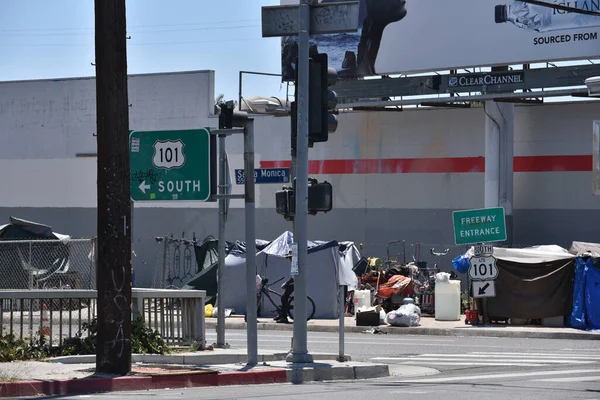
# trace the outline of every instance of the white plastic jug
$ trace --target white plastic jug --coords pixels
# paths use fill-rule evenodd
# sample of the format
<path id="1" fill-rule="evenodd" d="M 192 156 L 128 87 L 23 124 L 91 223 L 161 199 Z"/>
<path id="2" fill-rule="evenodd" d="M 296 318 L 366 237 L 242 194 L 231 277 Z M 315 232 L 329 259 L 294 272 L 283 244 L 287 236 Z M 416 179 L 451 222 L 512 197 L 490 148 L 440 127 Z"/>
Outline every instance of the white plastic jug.
<path id="1" fill-rule="evenodd" d="M 357 290 L 355 291 L 354 292 L 354 309 L 356 310 L 363 306 L 366 307 L 371 307 L 371 291 L 369 290 Z"/>
<path id="2" fill-rule="evenodd" d="M 435 319 L 445 321 L 454 321 L 460 319 L 460 302 L 461 295 L 460 290 L 461 284 L 461 280 L 451 280 L 448 282 L 440 282 L 435 284 Z"/>

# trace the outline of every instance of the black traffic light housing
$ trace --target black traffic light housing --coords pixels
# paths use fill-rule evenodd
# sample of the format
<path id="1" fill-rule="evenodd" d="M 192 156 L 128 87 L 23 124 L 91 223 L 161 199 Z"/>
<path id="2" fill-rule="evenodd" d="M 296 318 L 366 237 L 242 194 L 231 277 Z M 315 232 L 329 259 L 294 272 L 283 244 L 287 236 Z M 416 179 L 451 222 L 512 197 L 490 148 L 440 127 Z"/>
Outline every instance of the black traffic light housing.
<path id="1" fill-rule="evenodd" d="M 333 206 L 332 202 L 333 196 L 332 185 L 327 182 L 319 182 L 313 178 L 309 178 L 308 187 L 308 214 L 315 215 L 319 212 L 328 212 L 332 210 Z M 283 215 L 286 220 L 291 221 L 295 218 L 295 185 L 296 181 L 294 178 L 293 187 L 285 186 L 281 190 L 276 192 L 276 210 L 278 214 Z"/>
<path id="2" fill-rule="evenodd" d="M 239 110 L 235 110 L 235 106 L 234 102 L 230 100 L 224 103 L 218 104 L 219 110 L 219 129 L 231 129 L 235 127 L 240 128 L 244 127 L 248 120 L 248 114 Z"/>
<path id="3" fill-rule="evenodd" d="M 335 69 L 328 66 L 328 56 L 326 53 L 312 54 L 309 60 L 309 91 L 308 95 L 309 109 L 308 115 L 309 147 L 313 147 L 314 143 L 323 142 L 327 142 L 329 133 L 336 132 L 338 123 L 336 115 L 334 114 L 338 99 L 334 90 L 330 89 L 337 81 L 337 73 Z M 296 150 L 297 130 L 297 103 L 292 101 L 291 108 L 291 148 Z M 296 74 L 295 91 L 296 99 L 298 95 L 298 83 Z"/>

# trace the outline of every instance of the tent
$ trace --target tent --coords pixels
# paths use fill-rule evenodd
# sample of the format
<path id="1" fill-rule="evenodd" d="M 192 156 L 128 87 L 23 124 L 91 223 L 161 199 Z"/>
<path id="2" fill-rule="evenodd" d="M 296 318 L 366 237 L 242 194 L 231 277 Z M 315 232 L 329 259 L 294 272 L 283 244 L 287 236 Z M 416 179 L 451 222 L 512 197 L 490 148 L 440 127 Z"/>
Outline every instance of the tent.
<path id="1" fill-rule="evenodd" d="M 560 246 L 552 245 L 543 245 L 519 249 L 511 248 L 494 247 L 493 254 L 497 261 L 498 277 L 494 280 L 496 296 L 487 298 L 487 305 L 488 315 L 493 319 L 513 318 L 524 319 L 540 319 L 567 316 L 572 310 L 572 294 L 575 262 L 576 256 Z M 464 261 L 468 262 L 468 258 L 474 254 L 472 246 L 463 257 L 461 261 L 454 259 L 455 267 Z"/>
<path id="2" fill-rule="evenodd" d="M 32 286 L 45 281 L 56 274 L 64 274 L 69 270 L 70 262 L 68 242 L 70 236 L 53 232 L 50 226 L 13 217 L 9 217 L 10 223 L 0 226 L 0 289 L 21 289 L 32 288 Z"/>
<path id="3" fill-rule="evenodd" d="M 211 236 L 204 240 L 202 244 L 197 244 L 194 246 L 197 265 L 198 266 L 197 273 L 181 288 L 188 290 L 206 290 L 206 302 L 214 305 L 216 301 L 217 291 L 218 259 L 218 240 Z M 231 253 L 240 254 L 245 253 L 245 243 L 241 242 L 226 242 L 226 256 Z M 256 240 L 256 251 L 259 252 L 270 243 L 263 240 Z"/>
<path id="4" fill-rule="evenodd" d="M 315 319 L 337 318 L 339 314 L 339 295 L 340 285 L 348 286 L 348 290 L 355 290 L 357 286 L 357 277 L 351 269 L 360 258 L 360 253 L 352 242 L 322 241 L 309 242 L 308 246 L 307 269 L 307 281 L 308 295 L 315 301 Z M 271 288 L 282 294 L 281 284 L 291 276 L 291 260 L 289 256 L 293 240 L 292 233 L 286 231 L 256 254 L 257 274 L 268 278 L 271 283 L 283 278 L 280 282 Z M 244 314 L 246 310 L 245 269 L 245 248 L 238 247 L 229 252 L 225 261 L 224 286 L 223 301 L 225 308 L 233 308 L 236 314 Z M 262 318 L 275 316 L 275 308 L 267 299 L 263 299 L 260 309 Z M 279 296 L 273 296 L 273 301 L 279 305 L 280 300 Z"/>

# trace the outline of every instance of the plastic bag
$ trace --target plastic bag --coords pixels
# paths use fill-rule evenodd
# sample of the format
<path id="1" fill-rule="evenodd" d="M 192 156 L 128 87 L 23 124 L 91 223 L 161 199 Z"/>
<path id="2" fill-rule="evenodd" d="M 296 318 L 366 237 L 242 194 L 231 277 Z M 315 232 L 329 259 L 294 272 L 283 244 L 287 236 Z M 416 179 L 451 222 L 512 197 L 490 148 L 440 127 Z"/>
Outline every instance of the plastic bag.
<path id="1" fill-rule="evenodd" d="M 469 263 L 470 255 L 467 253 L 458 256 L 452 260 L 452 264 L 455 270 L 460 273 L 467 273 L 470 267 L 470 261 Z"/>
<path id="2" fill-rule="evenodd" d="M 396 310 L 389 312 L 386 316 L 384 322 L 388 324 L 393 326 L 404 327 L 419 326 L 421 317 L 421 311 L 419 307 L 413 304 L 404 304 Z"/>
<path id="3" fill-rule="evenodd" d="M 449 283 L 450 279 L 450 275 L 449 273 L 441 272 L 439 273 L 437 273 L 436 276 L 435 282 L 436 284 L 441 283 Z"/>
<path id="4" fill-rule="evenodd" d="M 213 306 L 212 304 L 208 304 L 206 305 L 205 306 L 205 317 L 212 317 L 213 315 Z"/>

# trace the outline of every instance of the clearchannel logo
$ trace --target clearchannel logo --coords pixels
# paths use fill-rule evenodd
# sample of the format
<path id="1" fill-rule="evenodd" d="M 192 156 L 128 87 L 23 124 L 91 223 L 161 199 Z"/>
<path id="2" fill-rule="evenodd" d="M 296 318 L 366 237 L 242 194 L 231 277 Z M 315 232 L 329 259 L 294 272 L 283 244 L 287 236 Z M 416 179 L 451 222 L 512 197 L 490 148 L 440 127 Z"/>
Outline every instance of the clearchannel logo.
<path id="1" fill-rule="evenodd" d="M 450 77 L 449 80 L 449 86 L 454 87 L 458 85 L 458 77 Z"/>

